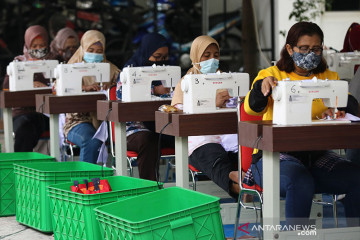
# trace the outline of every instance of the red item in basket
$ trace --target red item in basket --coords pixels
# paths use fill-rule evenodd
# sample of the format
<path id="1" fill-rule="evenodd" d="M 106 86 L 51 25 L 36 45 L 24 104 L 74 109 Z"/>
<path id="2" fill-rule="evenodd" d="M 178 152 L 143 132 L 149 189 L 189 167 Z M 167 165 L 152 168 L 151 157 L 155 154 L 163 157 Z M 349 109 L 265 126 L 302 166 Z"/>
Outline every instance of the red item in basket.
<path id="1" fill-rule="evenodd" d="M 99 190 L 95 190 L 95 187 L 93 182 L 89 182 L 88 184 L 76 184 L 72 186 L 71 187 L 71 191 L 74 192 L 85 194 L 92 194 L 108 192 L 112 191 L 110 185 L 106 179 L 104 180 L 100 180 L 99 186 Z"/>

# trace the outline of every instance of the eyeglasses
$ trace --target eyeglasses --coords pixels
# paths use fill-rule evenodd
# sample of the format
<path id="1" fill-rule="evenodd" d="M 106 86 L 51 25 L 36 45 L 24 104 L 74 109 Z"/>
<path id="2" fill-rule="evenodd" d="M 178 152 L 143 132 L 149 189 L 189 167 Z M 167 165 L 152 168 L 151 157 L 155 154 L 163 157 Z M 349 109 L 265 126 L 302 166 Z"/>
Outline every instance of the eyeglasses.
<path id="1" fill-rule="evenodd" d="M 155 55 L 157 56 L 152 55 L 152 56 L 155 60 L 156 61 L 165 61 L 169 59 L 169 56 L 168 55 L 162 56 L 164 55 Z"/>
<path id="2" fill-rule="evenodd" d="M 310 47 L 308 46 L 294 46 L 298 48 L 300 53 L 306 54 L 312 52 L 313 52 L 317 55 L 321 55 L 323 50 L 323 48 L 318 46 L 314 47 L 310 49 Z"/>

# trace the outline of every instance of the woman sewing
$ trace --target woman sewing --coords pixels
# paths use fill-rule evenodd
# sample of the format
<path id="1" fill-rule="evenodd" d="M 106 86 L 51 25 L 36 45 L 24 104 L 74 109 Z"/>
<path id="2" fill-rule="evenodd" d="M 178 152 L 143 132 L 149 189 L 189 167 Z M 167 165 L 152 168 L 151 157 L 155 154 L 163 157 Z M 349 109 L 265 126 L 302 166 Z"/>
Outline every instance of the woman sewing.
<path id="1" fill-rule="evenodd" d="M 307 225 L 314 193 L 347 194 L 343 200 L 348 226 L 358 226 L 360 214 L 360 177 L 360 168 L 354 164 L 344 159 L 334 152 L 326 150 L 322 151 L 280 152 L 280 196 L 286 198 L 285 213 L 288 225 Z M 263 116 L 263 120 L 273 120 L 273 100 L 271 94 L 278 81 L 288 78 L 292 81 L 316 78 L 320 79 L 339 80 L 338 74 L 329 70 L 325 60 L 322 55 L 324 36 L 319 26 L 310 22 L 300 22 L 293 25 L 289 31 L 279 60 L 276 65 L 260 71 L 254 81 L 252 87 L 245 100 L 245 111 L 249 114 Z M 254 149 L 253 159 L 256 163 L 251 165 L 244 182 L 249 185 L 257 184 L 261 186 L 262 172 L 262 152 Z M 334 110 L 326 107 L 321 99 L 314 99 L 312 105 L 312 118 L 315 119 L 327 116 L 333 116 Z M 347 107 L 340 111 L 341 117 L 347 112 L 356 115 L 358 103 L 355 98 L 349 95 Z M 236 177 L 232 180 L 236 181 Z"/>
<path id="2" fill-rule="evenodd" d="M 34 107 L 28 107 L 24 108 L 13 108 L 12 117 L 13 115 L 13 127 L 15 135 L 14 150 L 16 152 L 32 152 L 34 147 L 36 146 L 40 138 L 43 133 L 49 131 L 49 118 L 43 114 L 36 112 Z M 46 29 L 39 25 L 30 26 L 30 27 L 25 32 L 24 39 L 25 41 L 23 49 L 23 55 L 15 57 L 15 60 L 20 61 L 54 60 L 56 56 L 49 52 L 48 39 L 48 34 Z M 46 79 L 42 73 L 34 73 L 34 87 L 47 87 L 49 83 L 49 79 Z M 6 74 L 3 84 L 3 89 L 9 89 L 9 76 Z"/>
<path id="3" fill-rule="evenodd" d="M 93 137 L 99 125 L 95 115 L 87 112 L 88 113 L 67 113 L 66 116 L 64 128 L 64 133 L 68 140 L 80 147 L 80 161 L 83 161 L 92 163 L 96 163 L 99 155 L 99 149 L 102 143 L 99 139 Z M 91 63 L 95 63 L 106 62 L 110 64 L 110 79 L 105 80 L 104 86 L 105 88 L 115 83 L 120 71 L 115 65 L 106 60 L 105 51 L 105 38 L 103 34 L 96 30 L 88 30 L 82 37 L 80 46 L 69 61 L 69 64 L 82 62 Z M 87 76 L 82 78 L 82 89 L 87 92 L 92 91 L 99 91 L 100 89 L 99 85 L 95 82 L 95 78 L 91 76 Z"/>
<path id="4" fill-rule="evenodd" d="M 209 178 L 225 191 L 229 193 L 232 197 L 237 198 L 239 191 L 239 185 L 230 180 L 229 176 L 230 172 L 237 170 L 237 153 L 226 149 L 222 144 L 222 135 L 208 135 L 206 136 L 191 136 L 188 138 L 189 150 L 189 163 L 199 170 L 206 174 Z M 190 57 L 193 67 L 188 70 L 186 74 L 199 74 L 214 73 L 219 70 L 220 48 L 218 42 L 210 36 L 204 36 L 206 35 L 195 38 L 191 46 Z M 183 108 L 183 93 L 181 90 L 181 82 L 180 80 L 175 89 L 171 105 L 181 109 Z M 221 107 L 231 98 L 228 91 L 218 91 L 216 98 L 216 106 Z M 234 146 L 237 146 L 236 135 L 235 136 Z"/>

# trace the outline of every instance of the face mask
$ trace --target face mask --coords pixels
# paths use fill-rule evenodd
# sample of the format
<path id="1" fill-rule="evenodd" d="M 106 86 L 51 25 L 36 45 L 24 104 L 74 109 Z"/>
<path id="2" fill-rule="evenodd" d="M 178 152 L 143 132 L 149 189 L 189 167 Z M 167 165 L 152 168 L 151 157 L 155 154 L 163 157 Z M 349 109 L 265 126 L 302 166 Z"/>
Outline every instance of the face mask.
<path id="1" fill-rule="evenodd" d="M 48 49 L 46 48 L 43 48 L 39 49 L 32 49 L 28 50 L 28 52 L 32 58 L 36 58 L 38 59 L 42 58 L 47 55 L 48 51 Z"/>
<path id="2" fill-rule="evenodd" d="M 144 65 L 145 66 L 152 66 L 154 64 L 162 66 L 163 65 L 169 65 L 169 60 L 159 61 L 153 61 L 147 60 Z"/>
<path id="3" fill-rule="evenodd" d="M 308 71 L 315 69 L 320 63 L 322 58 L 322 55 L 317 55 L 313 52 L 307 53 L 302 53 L 296 52 L 294 51 L 292 56 L 291 56 L 296 65 L 297 66 Z"/>
<path id="4" fill-rule="evenodd" d="M 200 62 L 200 66 L 201 66 L 200 72 L 204 74 L 207 73 L 215 73 L 219 66 L 219 60 L 217 59 L 211 58 L 211 59 L 204 61 Z"/>
<path id="5" fill-rule="evenodd" d="M 104 58 L 102 54 L 95 53 L 85 52 L 83 59 L 88 63 L 97 63 L 102 62 Z"/>
<path id="6" fill-rule="evenodd" d="M 75 52 L 76 51 L 71 51 L 70 49 L 66 49 L 63 53 L 62 56 L 64 60 L 65 61 L 67 62 L 72 56 Z"/>

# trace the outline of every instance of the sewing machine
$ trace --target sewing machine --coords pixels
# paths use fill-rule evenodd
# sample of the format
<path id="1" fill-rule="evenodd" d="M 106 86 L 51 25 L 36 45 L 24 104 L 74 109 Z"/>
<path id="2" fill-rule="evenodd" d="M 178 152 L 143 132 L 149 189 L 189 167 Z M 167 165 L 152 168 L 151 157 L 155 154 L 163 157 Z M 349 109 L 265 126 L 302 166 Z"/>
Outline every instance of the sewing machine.
<path id="1" fill-rule="evenodd" d="M 319 80 L 315 77 L 311 80 L 291 81 L 287 79 L 278 82 L 276 87 L 273 88 L 272 95 L 274 101 L 273 114 L 273 123 L 281 125 L 299 125 L 321 123 L 337 123 L 341 122 L 344 123 L 349 121 L 326 120 L 312 121 L 312 105 L 313 99 L 321 98 L 326 107 L 333 107 L 337 110 L 337 107 L 347 107 L 348 91 L 348 85 L 347 81 L 337 80 Z"/>
<path id="2" fill-rule="evenodd" d="M 350 81 L 353 77 L 356 72 L 357 69 L 360 65 L 360 52 L 346 52 L 338 53 L 333 50 L 327 50 L 325 55 L 324 56 L 326 59 L 330 70 L 337 72 L 340 78 L 340 79 Z"/>
<path id="3" fill-rule="evenodd" d="M 120 75 L 120 80 L 122 84 L 122 101 L 127 102 L 148 101 L 162 99 L 164 98 L 156 97 L 151 95 L 152 81 L 161 81 L 164 87 L 171 88 L 170 91 L 175 87 L 178 82 L 181 78 L 181 68 L 178 66 L 162 66 L 152 65 L 154 66 L 136 67 L 128 67 L 124 68 Z"/>
<path id="4" fill-rule="evenodd" d="M 82 63 L 66 64 L 60 64 L 55 68 L 56 86 L 56 95 L 60 96 L 71 95 L 75 95 L 84 94 L 82 91 L 82 81 L 83 77 L 91 76 L 96 78 L 95 82 L 99 82 L 101 87 L 103 82 L 109 82 L 110 78 L 110 63 L 86 63 Z M 88 93 L 94 94 L 94 92 L 90 92 Z"/>
<path id="5" fill-rule="evenodd" d="M 188 113 L 210 113 L 222 111 L 236 111 L 236 107 L 232 108 L 220 108 L 216 107 L 216 96 L 218 90 L 226 89 L 231 97 L 244 96 L 248 93 L 249 89 L 249 74 L 245 73 L 224 73 L 216 72 L 218 73 L 204 74 L 190 74 L 186 75 L 181 83 L 181 88 L 183 92 L 183 112 Z"/>
<path id="6" fill-rule="evenodd" d="M 7 67 L 7 73 L 9 76 L 9 90 L 12 91 L 31 90 L 35 89 L 34 83 L 34 73 L 43 73 L 44 77 L 48 79 L 49 78 L 54 78 L 54 69 L 58 64 L 58 60 L 49 60 L 27 61 L 16 61 L 11 62 Z M 37 89 L 51 88 L 51 86 L 46 87 L 42 87 L 36 88 Z"/>

